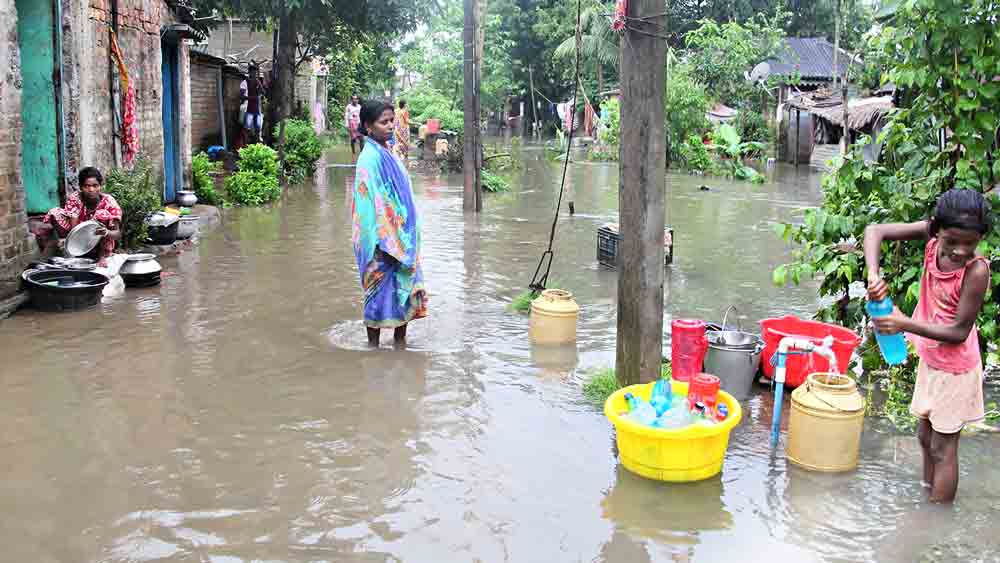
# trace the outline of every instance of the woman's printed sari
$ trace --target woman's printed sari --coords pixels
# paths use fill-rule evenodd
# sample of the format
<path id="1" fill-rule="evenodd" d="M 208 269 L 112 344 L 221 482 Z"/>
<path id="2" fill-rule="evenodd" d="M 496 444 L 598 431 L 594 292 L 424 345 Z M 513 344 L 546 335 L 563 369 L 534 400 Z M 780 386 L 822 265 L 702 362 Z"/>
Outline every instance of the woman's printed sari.
<path id="1" fill-rule="evenodd" d="M 421 267 L 419 218 L 413 199 L 410 178 L 398 158 L 375 140 L 367 138 L 357 162 L 352 215 L 353 221 L 352 239 L 364 294 L 364 317 L 366 326 L 373 328 L 395 328 L 427 315 L 427 296 L 424 287 Z"/>

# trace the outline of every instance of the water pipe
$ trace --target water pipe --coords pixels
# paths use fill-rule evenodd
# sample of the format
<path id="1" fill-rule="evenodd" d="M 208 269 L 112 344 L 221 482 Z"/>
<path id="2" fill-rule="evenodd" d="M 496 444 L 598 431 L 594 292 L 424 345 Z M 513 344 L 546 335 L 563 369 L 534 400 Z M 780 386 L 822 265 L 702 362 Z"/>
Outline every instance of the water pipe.
<path id="1" fill-rule="evenodd" d="M 798 337 L 786 337 L 781 340 L 775 356 L 775 371 L 774 380 L 775 386 L 771 438 L 771 447 L 776 448 L 780 431 L 780 426 L 784 388 L 786 376 L 786 363 L 789 352 L 795 350 L 805 353 L 815 353 L 827 359 L 830 363 L 830 371 L 837 371 L 837 359 L 832 349 L 833 341 L 833 336 L 827 336 L 819 346 L 810 340 Z"/>

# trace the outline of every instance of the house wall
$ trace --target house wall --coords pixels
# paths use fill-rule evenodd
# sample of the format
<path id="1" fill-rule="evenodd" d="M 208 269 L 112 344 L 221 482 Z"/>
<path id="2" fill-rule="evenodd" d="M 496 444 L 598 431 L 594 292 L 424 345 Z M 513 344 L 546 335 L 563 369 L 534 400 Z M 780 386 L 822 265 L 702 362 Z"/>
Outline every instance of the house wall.
<path id="1" fill-rule="evenodd" d="M 63 97 L 65 110 L 67 190 L 74 192 L 76 171 L 82 166 L 96 166 L 103 170 L 111 169 L 116 165 L 113 112 L 111 102 L 111 65 L 109 32 L 113 22 L 111 0 L 61 0 L 63 12 Z M 173 11 L 164 0 L 117 0 L 118 16 L 118 40 L 129 76 L 136 92 L 136 113 L 141 156 L 149 157 L 162 178 L 164 146 L 162 107 L 162 69 L 161 32 L 164 27 L 177 22 Z M 178 46 L 179 64 L 180 155 L 185 187 L 190 185 L 190 69 L 187 45 L 182 40 Z"/>
<path id="2" fill-rule="evenodd" d="M 17 37 L 17 20 L 14 2 L 5 2 L 0 5 L 0 60 L 0 317 L 4 316 L 6 308 L 3 304 L 16 293 L 20 285 L 19 276 L 29 260 L 33 259 L 37 248 L 28 232 L 24 189 L 21 174 L 21 135 L 22 131 L 21 112 L 21 68 Z"/>
<path id="3" fill-rule="evenodd" d="M 191 90 L 190 97 L 192 110 L 190 123 L 192 144 L 195 151 L 202 150 L 209 146 L 222 144 L 222 130 L 219 115 L 218 99 L 219 91 L 219 74 L 221 69 L 219 65 L 206 62 L 199 62 L 197 58 L 193 58 L 191 62 Z"/>

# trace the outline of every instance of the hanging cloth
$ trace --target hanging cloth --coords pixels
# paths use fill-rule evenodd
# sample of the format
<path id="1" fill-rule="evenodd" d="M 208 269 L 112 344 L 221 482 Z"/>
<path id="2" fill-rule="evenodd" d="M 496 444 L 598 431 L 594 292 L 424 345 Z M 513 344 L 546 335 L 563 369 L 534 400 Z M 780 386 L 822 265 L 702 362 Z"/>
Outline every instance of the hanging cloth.
<path id="1" fill-rule="evenodd" d="M 626 21 L 628 4 L 628 0 L 617 0 L 617 1 L 611 25 L 612 29 L 616 32 L 623 32 L 626 26 Z"/>
<path id="2" fill-rule="evenodd" d="M 131 164 L 140 150 L 140 146 L 136 116 L 136 97 L 134 85 L 130 80 L 121 50 L 117 40 L 117 35 L 112 32 L 111 37 L 111 45 L 112 53 L 118 68 L 121 83 L 125 93 L 125 98 L 123 112 L 121 119 L 122 127 L 121 133 L 123 149 L 123 156 L 125 164 Z"/>

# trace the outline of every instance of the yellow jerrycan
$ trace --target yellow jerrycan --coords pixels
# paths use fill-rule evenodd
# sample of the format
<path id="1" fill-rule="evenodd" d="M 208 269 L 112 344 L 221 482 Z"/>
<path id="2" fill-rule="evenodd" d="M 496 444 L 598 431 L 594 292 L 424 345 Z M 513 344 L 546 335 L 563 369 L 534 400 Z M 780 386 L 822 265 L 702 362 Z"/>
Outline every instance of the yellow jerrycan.
<path id="1" fill-rule="evenodd" d="M 836 472 L 852 470 L 857 466 L 864 421 L 865 399 L 859 392 L 854 381 L 845 375 L 834 373 L 815 373 L 808 376 L 805 383 L 793 391 L 792 395 L 786 452 L 789 460 L 799 466 L 813 471 Z"/>
<path id="2" fill-rule="evenodd" d="M 577 324 L 580 307 L 575 301 L 572 293 L 559 289 L 545 289 L 537 299 L 532 301 L 529 325 L 529 335 L 532 342 L 536 344 L 564 344 L 576 342 Z"/>

